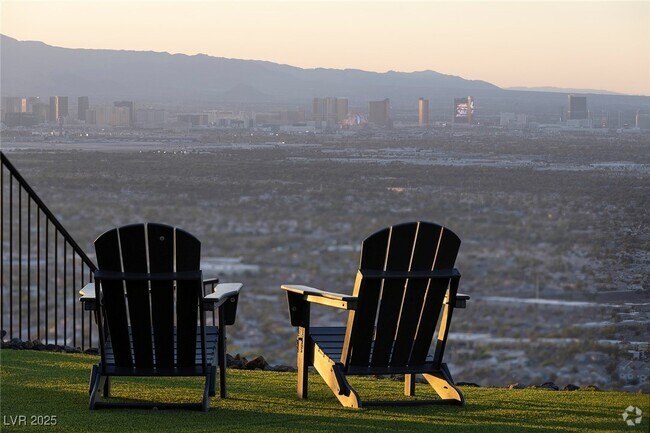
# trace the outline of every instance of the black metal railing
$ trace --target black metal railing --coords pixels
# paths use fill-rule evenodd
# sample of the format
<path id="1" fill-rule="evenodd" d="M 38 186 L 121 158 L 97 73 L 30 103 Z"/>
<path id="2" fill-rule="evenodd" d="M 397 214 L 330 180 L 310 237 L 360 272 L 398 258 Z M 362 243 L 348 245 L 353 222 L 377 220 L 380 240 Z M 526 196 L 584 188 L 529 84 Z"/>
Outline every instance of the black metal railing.
<path id="1" fill-rule="evenodd" d="M 84 312 L 78 300 L 78 290 L 87 282 L 91 282 L 96 267 L 84 252 L 2 152 L 0 152 L 1 159 L 0 178 L 1 204 L 0 213 L 0 240 L 2 254 L 0 262 L 0 328 L 8 333 L 5 338 L 18 338 L 22 340 L 37 339 L 46 344 L 54 344 L 85 348 L 96 346 L 92 331 L 95 324 L 90 312 Z"/>

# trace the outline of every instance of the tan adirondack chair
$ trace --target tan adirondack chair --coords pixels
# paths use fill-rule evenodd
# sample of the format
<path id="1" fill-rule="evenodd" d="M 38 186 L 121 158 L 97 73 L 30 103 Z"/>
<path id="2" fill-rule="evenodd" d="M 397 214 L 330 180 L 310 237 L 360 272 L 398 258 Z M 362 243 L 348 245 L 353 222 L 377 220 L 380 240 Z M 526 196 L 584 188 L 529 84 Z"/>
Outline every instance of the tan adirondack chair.
<path id="1" fill-rule="evenodd" d="M 465 404 L 463 394 L 455 385 L 448 369 L 442 360 L 454 308 L 464 308 L 468 296 L 457 294 L 460 274 L 454 266 L 461 240 L 450 230 L 435 224 L 424 222 L 411 222 L 386 228 L 370 236 L 363 242 L 360 263 L 352 295 L 334 293 L 300 285 L 282 285 L 288 296 L 291 323 L 299 328 L 297 340 L 298 394 L 300 399 L 308 397 L 308 367 L 313 366 L 344 407 L 362 407 L 360 396 L 348 383 L 346 376 L 405 374 L 405 395 L 415 396 L 415 375 L 421 373 L 441 398 L 437 400 L 408 400 L 388 402 L 364 402 L 365 405 L 373 404 L 436 403 Z M 337 327 L 310 327 L 310 304 L 319 304 L 349 311 L 347 326 Z M 428 356 L 436 328 L 438 328 L 437 340 L 433 354 Z"/>

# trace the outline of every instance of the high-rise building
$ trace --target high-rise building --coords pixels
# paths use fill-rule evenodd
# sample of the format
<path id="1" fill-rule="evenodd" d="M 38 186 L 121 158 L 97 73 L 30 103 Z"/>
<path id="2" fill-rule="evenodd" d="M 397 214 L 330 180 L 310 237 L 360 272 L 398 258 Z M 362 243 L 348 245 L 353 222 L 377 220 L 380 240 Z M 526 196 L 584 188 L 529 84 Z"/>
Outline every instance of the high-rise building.
<path id="1" fill-rule="evenodd" d="M 390 101 L 388 98 L 381 101 L 370 101 L 369 104 L 368 122 L 376 126 L 381 127 L 390 127 Z"/>
<path id="2" fill-rule="evenodd" d="M 514 123 L 516 122 L 516 114 L 513 112 L 501 112 L 500 115 L 500 126 L 509 127 Z"/>
<path id="3" fill-rule="evenodd" d="M 48 121 L 49 111 L 49 105 L 43 102 L 41 102 L 39 98 L 35 97 L 34 98 L 30 98 L 31 112 L 36 115 L 39 123 L 45 123 Z"/>
<path id="4" fill-rule="evenodd" d="M 130 110 L 126 107 L 118 107 L 107 105 L 102 105 L 86 110 L 87 115 L 86 118 L 86 123 L 92 125 L 103 126 L 126 127 L 130 127 Z"/>
<path id="5" fill-rule="evenodd" d="M 336 107 L 337 119 L 337 123 L 342 124 L 340 123 L 344 122 L 348 115 L 348 98 L 344 98 L 338 97 L 339 98 L 336 98 L 337 109 Z"/>
<path id="6" fill-rule="evenodd" d="M 129 116 L 129 121 L 130 125 L 128 125 L 132 127 L 135 122 L 135 114 L 134 105 L 133 101 L 115 101 L 113 106 L 120 108 L 128 108 L 130 113 Z"/>
<path id="7" fill-rule="evenodd" d="M 313 100 L 313 119 L 316 123 L 316 127 L 320 129 L 326 128 L 331 129 L 335 128 L 343 122 L 347 118 L 348 112 L 348 99 L 341 97 L 329 97 L 321 98 L 315 97 Z"/>
<path id="8" fill-rule="evenodd" d="M 28 107 L 28 98 L 18 97 L 2 97 L 2 111 L 5 113 L 24 113 L 29 112 Z"/>
<path id="9" fill-rule="evenodd" d="M 424 127 L 428 126 L 429 122 L 429 101 L 420 97 L 418 103 L 418 112 L 419 126 Z"/>
<path id="10" fill-rule="evenodd" d="M 50 99 L 49 112 L 49 116 L 48 120 L 51 122 L 56 122 L 68 116 L 68 96 L 51 96 Z"/>
<path id="11" fill-rule="evenodd" d="M 474 102 L 473 97 L 469 96 L 468 97 L 458 98 L 454 98 L 454 111 L 453 124 L 473 124 L 474 108 Z"/>
<path id="12" fill-rule="evenodd" d="M 567 120 L 579 120 L 588 119 L 587 102 L 587 98 L 584 96 L 568 95 L 568 105 Z"/>
<path id="13" fill-rule="evenodd" d="M 90 109 L 89 104 L 89 97 L 87 96 L 80 96 L 82 97 L 78 97 L 78 117 L 77 115 L 78 120 L 81 120 L 86 121 L 86 110 Z"/>
<path id="14" fill-rule="evenodd" d="M 637 128 L 645 130 L 650 130 L 650 114 L 640 111 L 642 110 L 637 110 L 636 117 L 636 128 Z"/>

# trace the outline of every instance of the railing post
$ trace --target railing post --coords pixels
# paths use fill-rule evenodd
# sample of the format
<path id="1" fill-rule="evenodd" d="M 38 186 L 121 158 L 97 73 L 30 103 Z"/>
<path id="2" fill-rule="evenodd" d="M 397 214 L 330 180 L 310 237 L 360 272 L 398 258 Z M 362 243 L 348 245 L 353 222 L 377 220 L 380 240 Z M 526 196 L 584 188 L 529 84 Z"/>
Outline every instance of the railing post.
<path id="1" fill-rule="evenodd" d="M 9 177 L 9 200 L 10 204 L 9 211 L 9 296 L 10 314 L 9 321 L 10 335 L 13 335 L 13 177 Z"/>
<path id="2" fill-rule="evenodd" d="M 4 201 L 5 196 L 4 187 L 4 165 L 0 165 L 0 197 L 1 195 L 0 204 L 0 246 L 4 245 L 4 227 L 5 223 L 4 210 Z M 4 253 L 0 257 L 0 329 L 4 330 L 4 309 L 5 304 L 4 299 Z"/>

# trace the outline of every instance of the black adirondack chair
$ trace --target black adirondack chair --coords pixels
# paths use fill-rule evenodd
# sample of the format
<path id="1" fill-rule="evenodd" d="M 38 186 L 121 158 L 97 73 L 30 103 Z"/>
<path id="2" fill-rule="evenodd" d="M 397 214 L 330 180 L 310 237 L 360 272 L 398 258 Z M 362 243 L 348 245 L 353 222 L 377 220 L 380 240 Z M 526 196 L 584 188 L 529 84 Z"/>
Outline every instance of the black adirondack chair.
<path id="1" fill-rule="evenodd" d="M 454 308 L 464 308 L 468 296 L 457 294 L 460 274 L 454 266 L 461 240 L 451 231 L 434 223 L 412 222 L 389 227 L 370 236 L 363 242 L 360 262 L 352 296 L 324 291 L 301 285 L 282 285 L 287 294 L 292 326 L 299 326 L 297 342 L 298 386 L 298 397 L 302 399 L 308 396 L 308 366 L 313 366 L 336 396 L 343 406 L 359 408 L 363 405 L 358 394 L 348 383 L 346 376 L 400 374 L 405 374 L 405 396 L 415 396 L 415 375 L 421 373 L 441 398 L 436 400 L 410 400 L 386 402 L 364 402 L 364 404 L 408 404 L 435 403 L 464 404 L 464 396 L 456 386 L 446 365 L 442 360 Z M 347 327 L 310 327 L 310 307 L 312 303 L 349 310 Z M 428 355 L 436 328 L 438 336 L 433 356 Z"/>
<path id="2" fill-rule="evenodd" d="M 210 399 L 216 392 L 216 367 L 220 369 L 220 396 L 226 398 L 226 325 L 234 324 L 241 283 L 219 284 L 217 279 L 203 280 L 200 268 L 200 242 L 192 235 L 178 228 L 160 224 L 148 223 L 123 226 L 107 231 L 94 241 L 98 265 L 93 281 L 80 291 L 85 310 L 94 310 L 99 332 L 101 362 L 93 366 L 90 381 L 90 409 L 106 406 L 171 407 L 189 407 L 208 411 Z M 106 400 L 110 395 L 112 376 L 205 376 L 205 385 L 202 402 L 198 404 L 118 403 L 99 399 L 100 390 Z M 207 326 L 206 312 L 218 308 L 218 326 Z M 212 292 L 204 296 L 204 289 Z"/>

